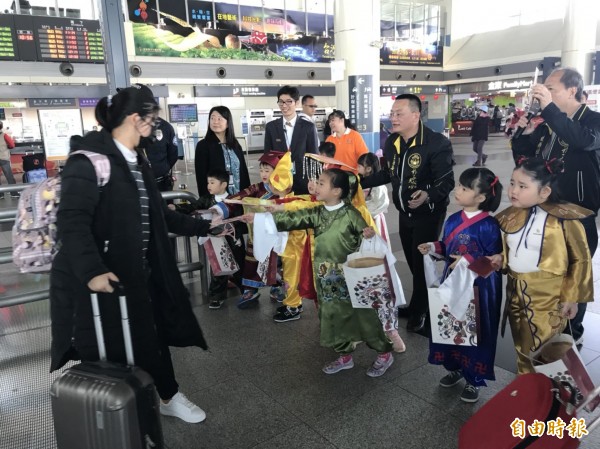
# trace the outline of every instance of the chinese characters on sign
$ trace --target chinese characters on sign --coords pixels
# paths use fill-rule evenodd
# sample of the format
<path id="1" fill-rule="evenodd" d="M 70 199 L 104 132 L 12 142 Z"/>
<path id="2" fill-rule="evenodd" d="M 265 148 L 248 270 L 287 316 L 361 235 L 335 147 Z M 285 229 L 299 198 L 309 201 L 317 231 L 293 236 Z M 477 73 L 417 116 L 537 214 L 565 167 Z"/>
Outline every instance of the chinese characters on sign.
<path id="1" fill-rule="evenodd" d="M 373 127 L 373 80 L 372 75 L 351 75 L 348 81 L 350 109 L 349 110 L 349 118 L 356 126 L 357 131 L 363 133 L 369 133 L 374 132 Z"/>
<path id="2" fill-rule="evenodd" d="M 565 435 L 565 430 L 568 437 L 580 439 L 589 433 L 586 427 L 585 421 L 582 417 L 578 419 L 573 417 L 568 424 L 559 417 L 546 423 L 546 422 L 535 420 L 528 426 L 524 419 L 515 418 L 510 425 L 512 436 L 522 439 L 526 438 L 527 434 L 534 437 L 540 437 L 545 434 L 562 439 Z"/>

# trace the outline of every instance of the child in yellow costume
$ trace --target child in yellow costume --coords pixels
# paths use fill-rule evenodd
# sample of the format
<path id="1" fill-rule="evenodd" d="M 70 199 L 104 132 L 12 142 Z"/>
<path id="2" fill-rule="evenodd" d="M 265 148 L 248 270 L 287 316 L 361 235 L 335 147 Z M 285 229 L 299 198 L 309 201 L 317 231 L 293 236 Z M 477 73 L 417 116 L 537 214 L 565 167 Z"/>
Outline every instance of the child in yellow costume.
<path id="1" fill-rule="evenodd" d="M 592 212 L 573 204 L 560 202 L 556 193 L 555 183 L 557 176 L 562 170 L 562 162 L 555 159 L 549 161 L 539 158 L 521 159 L 512 174 L 508 194 L 512 206 L 500 213 L 496 217 L 503 232 L 504 259 L 500 255 L 492 256 L 496 264 L 503 263 L 508 274 L 506 307 L 517 354 L 517 365 L 519 374 L 535 371 L 528 356 L 556 334 L 561 333 L 565 328 L 567 321 L 575 316 L 578 302 L 588 302 L 593 300 L 592 264 L 584 229 L 579 219 L 589 216 Z"/>

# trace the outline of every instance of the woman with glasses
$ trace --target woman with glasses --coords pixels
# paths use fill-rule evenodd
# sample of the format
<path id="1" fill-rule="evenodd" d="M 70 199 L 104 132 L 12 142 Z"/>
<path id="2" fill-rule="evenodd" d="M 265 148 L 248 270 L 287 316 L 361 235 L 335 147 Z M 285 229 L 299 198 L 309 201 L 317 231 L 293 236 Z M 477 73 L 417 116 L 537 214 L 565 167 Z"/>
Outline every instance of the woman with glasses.
<path id="1" fill-rule="evenodd" d="M 357 174 L 358 160 L 360 156 L 369 152 L 369 150 L 360 134 L 356 130 L 353 124 L 345 116 L 344 111 L 336 110 L 329 115 L 328 120 L 332 133 L 326 140 L 326 142 L 332 142 L 336 148 L 335 159 L 336 159 L 351 167 L 355 167 L 353 171 L 343 166 L 342 168 Z"/>
<path id="2" fill-rule="evenodd" d="M 227 191 L 230 195 L 245 189 L 251 185 L 247 166 L 242 149 L 235 136 L 234 126 L 231 112 L 226 106 L 217 106 L 210 109 L 208 128 L 205 138 L 198 142 L 195 152 L 195 168 L 198 192 L 200 196 L 208 195 L 207 184 L 207 172 L 217 169 L 226 171 L 229 176 Z"/>
<path id="3" fill-rule="evenodd" d="M 151 375 L 161 400 L 160 411 L 163 415 L 175 416 L 187 422 L 196 423 L 205 420 L 205 412 L 191 402 L 179 391 L 168 346 L 192 346 L 207 347 L 189 301 L 189 294 L 182 282 L 167 232 L 190 236 L 206 236 L 211 222 L 197 219 L 169 210 L 161 197 L 148 162 L 137 149 L 141 138 L 150 136 L 158 116 L 158 106 L 150 89 L 138 85 L 120 90 L 115 96 L 102 98 L 95 109 L 96 119 L 103 129 L 71 140 L 72 151 L 81 150 L 97 154 L 89 157 L 80 154 L 69 156 L 61 176 L 61 195 L 57 215 L 57 226 L 60 249 L 54 260 L 50 278 L 50 296 L 52 327 L 52 371 L 60 368 L 70 360 L 96 361 L 99 357 L 91 310 L 90 292 L 98 292 L 108 360 L 125 363 L 125 357 L 118 298 L 113 286 L 116 281 L 123 286 L 129 313 L 135 363 Z M 102 166 L 104 171 L 103 177 L 109 181 L 99 188 L 96 170 Z M 92 158 L 98 158 L 100 162 L 92 163 Z"/>

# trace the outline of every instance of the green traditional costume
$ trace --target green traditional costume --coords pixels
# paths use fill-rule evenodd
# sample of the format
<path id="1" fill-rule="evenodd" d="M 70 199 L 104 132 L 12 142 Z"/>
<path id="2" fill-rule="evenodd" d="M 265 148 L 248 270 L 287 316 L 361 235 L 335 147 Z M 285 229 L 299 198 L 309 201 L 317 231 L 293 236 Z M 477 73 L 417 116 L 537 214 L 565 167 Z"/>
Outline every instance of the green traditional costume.
<path id="1" fill-rule="evenodd" d="M 348 255 L 357 251 L 361 243 L 363 230 L 367 225 L 360 212 L 351 205 L 345 203 L 341 208 L 329 211 L 323 206 L 291 212 L 277 213 L 273 215 L 278 231 L 289 231 L 305 229 L 315 229 L 315 249 L 313 263 L 313 270 L 319 304 L 320 331 L 320 342 L 322 346 L 333 348 L 337 353 L 350 354 L 359 342 L 364 342 L 379 353 L 386 353 L 393 349 L 383 330 L 375 309 L 353 309 L 342 267 Z"/>

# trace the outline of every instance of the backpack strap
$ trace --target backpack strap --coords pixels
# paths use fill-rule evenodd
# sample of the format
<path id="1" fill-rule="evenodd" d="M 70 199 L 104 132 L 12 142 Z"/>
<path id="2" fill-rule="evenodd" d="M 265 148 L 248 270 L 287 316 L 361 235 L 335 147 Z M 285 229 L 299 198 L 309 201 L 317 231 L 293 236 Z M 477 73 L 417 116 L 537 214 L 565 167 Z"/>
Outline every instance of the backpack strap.
<path id="1" fill-rule="evenodd" d="M 83 150 L 79 150 L 71 153 L 69 157 L 79 154 L 86 156 L 90 161 L 94 167 L 99 187 L 103 187 L 109 182 L 111 170 L 110 169 L 110 162 L 107 156 L 99 153 Z"/>

